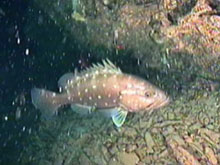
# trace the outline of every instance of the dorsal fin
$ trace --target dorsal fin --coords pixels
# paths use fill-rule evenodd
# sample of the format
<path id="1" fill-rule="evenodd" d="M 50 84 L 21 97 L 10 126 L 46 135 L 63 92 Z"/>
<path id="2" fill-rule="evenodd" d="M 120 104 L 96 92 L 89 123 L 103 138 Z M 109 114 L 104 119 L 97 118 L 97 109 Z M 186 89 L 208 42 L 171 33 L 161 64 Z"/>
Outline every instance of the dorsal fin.
<path id="1" fill-rule="evenodd" d="M 122 73 L 120 69 L 121 68 L 118 68 L 108 59 L 104 60 L 102 60 L 102 64 L 98 63 L 96 64 L 92 64 L 92 67 L 90 67 L 85 70 L 79 73 L 81 74 L 78 75 L 83 76 L 85 74 L 96 74 L 97 71 L 101 73 L 103 72 L 108 73 L 113 73 L 118 74 Z"/>
<path id="2" fill-rule="evenodd" d="M 74 73 L 72 73 L 70 72 L 65 74 L 62 76 L 61 77 L 58 82 L 58 85 L 60 89 L 60 92 L 65 91 L 70 87 L 73 87 L 74 82 L 75 83 L 82 78 L 87 75 L 92 76 L 98 74 L 107 73 L 116 74 L 120 74 L 122 73 L 120 69 L 115 66 L 110 60 L 106 59 L 107 60 L 102 60 L 102 64 L 99 63 L 95 64 L 94 64 L 90 67 L 80 72 L 76 71 L 78 70 L 76 68 Z"/>
<path id="3" fill-rule="evenodd" d="M 60 88 L 60 92 L 62 92 L 62 91 L 67 89 L 67 87 L 72 83 L 70 82 L 74 81 L 74 77 L 75 77 L 73 73 L 69 72 L 67 74 L 66 72 L 63 76 L 62 75 L 58 81 L 58 87 Z"/>

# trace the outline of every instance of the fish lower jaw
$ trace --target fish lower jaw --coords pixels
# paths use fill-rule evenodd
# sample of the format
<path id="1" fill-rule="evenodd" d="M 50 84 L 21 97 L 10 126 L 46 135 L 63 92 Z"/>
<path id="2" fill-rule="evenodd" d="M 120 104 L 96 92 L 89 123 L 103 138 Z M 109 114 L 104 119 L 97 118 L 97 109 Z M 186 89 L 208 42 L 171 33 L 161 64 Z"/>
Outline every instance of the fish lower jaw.
<path id="1" fill-rule="evenodd" d="M 156 106 L 155 105 L 155 109 L 158 109 L 163 107 L 167 105 L 168 103 L 169 105 L 169 98 L 168 98 L 164 101 L 163 101 Z"/>

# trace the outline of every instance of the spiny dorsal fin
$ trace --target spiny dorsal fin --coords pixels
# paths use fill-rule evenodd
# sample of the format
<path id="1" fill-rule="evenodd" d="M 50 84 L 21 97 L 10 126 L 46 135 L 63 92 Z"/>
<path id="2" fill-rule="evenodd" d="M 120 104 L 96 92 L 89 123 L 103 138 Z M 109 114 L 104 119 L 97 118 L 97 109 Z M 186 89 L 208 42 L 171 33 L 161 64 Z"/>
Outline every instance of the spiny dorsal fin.
<path id="1" fill-rule="evenodd" d="M 108 59 L 104 60 L 102 60 L 102 64 L 98 63 L 96 64 L 92 64 L 92 67 L 90 67 L 83 71 L 78 74 L 81 76 L 83 76 L 85 74 L 95 74 L 96 70 L 97 71 L 101 73 L 103 72 L 110 73 L 115 73 L 117 74 L 122 73 L 120 69 L 121 68 L 118 68 Z"/>
<path id="2" fill-rule="evenodd" d="M 73 84 L 77 83 L 75 82 L 82 80 L 80 79 L 85 77 L 83 76 L 93 76 L 98 74 L 107 73 L 116 74 L 120 74 L 122 73 L 120 69 L 115 66 L 110 60 L 106 59 L 107 60 L 102 60 L 102 64 L 98 63 L 97 64 L 93 64 L 92 67 L 90 67 L 80 72 L 77 71 L 77 69 L 75 69 L 74 73 L 67 73 L 62 76 L 61 77 L 58 82 L 58 85 L 60 89 L 60 92 L 65 91 L 67 91 L 69 87 L 73 87 Z"/>

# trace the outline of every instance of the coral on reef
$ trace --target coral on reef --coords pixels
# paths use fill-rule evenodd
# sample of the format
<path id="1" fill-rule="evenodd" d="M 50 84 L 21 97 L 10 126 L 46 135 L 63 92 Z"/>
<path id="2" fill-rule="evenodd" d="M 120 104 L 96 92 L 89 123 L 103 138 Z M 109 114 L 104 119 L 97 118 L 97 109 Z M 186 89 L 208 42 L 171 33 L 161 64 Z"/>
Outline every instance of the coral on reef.
<path id="1" fill-rule="evenodd" d="M 186 52 L 192 54 L 203 54 L 211 56 L 220 56 L 220 46 L 219 48 L 220 42 L 220 16 L 217 15 L 216 10 L 212 8 L 209 1 L 205 0 L 198 0 L 198 1 L 190 13 L 185 16 L 179 20 L 177 25 L 172 26 L 164 28 L 163 31 L 167 37 L 171 39 L 174 43 L 175 47 L 174 46 L 173 50 Z"/>

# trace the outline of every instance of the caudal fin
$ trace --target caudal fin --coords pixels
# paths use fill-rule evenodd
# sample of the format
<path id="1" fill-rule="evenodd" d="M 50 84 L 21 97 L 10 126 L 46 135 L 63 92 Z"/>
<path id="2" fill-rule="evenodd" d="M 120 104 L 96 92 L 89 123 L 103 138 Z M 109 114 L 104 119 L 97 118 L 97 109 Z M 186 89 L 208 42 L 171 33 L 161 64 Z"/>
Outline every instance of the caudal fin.
<path id="1" fill-rule="evenodd" d="M 36 108 L 40 110 L 43 117 L 47 119 L 49 119 L 55 114 L 56 114 L 59 107 L 60 106 L 61 106 L 58 102 L 56 98 L 56 93 L 42 89 L 34 88 L 31 90 L 31 94 L 32 102 Z"/>

